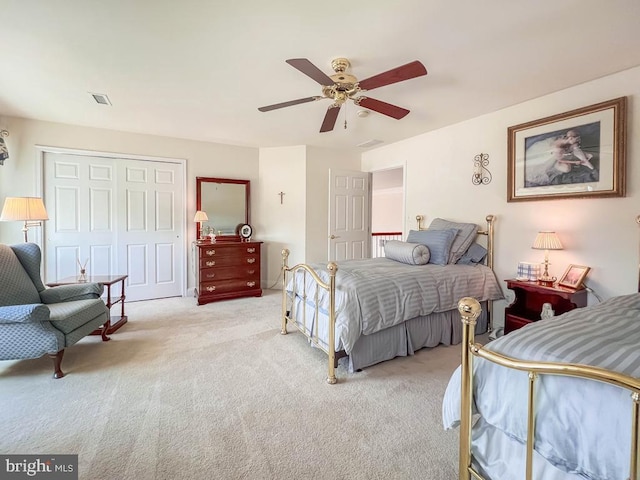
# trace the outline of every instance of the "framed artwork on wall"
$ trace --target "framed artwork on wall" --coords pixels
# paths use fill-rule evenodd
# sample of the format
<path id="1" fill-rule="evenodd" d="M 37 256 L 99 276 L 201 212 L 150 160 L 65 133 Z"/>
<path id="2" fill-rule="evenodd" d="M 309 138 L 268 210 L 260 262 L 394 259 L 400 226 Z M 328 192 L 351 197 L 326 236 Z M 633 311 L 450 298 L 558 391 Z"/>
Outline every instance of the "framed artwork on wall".
<path id="1" fill-rule="evenodd" d="M 612 100 L 514 126 L 508 128 L 508 187 L 507 202 L 567 198 L 612 197 L 625 197 L 626 142 L 626 96 Z"/>

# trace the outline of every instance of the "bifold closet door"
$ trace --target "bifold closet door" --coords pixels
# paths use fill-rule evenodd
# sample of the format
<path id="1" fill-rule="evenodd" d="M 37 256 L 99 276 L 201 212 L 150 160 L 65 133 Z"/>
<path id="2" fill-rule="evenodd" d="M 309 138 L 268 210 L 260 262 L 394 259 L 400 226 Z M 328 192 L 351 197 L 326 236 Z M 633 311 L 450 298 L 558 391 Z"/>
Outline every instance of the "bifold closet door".
<path id="1" fill-rule="evenodd" d="M 179 163 L 100 157 L 46 152 L 44 159 L 44 198 L 50 219 L 44 225 L 45 279 L 50 281 L 78 274 L 79 264 L 87 263 L 87 272 L 94 275 L 127 274 L 126 289 L 127 301 L 158 298 L 182 295 L 183 270 L 185 266 L 183 236 L 184 220 L 183 169 Z"/>

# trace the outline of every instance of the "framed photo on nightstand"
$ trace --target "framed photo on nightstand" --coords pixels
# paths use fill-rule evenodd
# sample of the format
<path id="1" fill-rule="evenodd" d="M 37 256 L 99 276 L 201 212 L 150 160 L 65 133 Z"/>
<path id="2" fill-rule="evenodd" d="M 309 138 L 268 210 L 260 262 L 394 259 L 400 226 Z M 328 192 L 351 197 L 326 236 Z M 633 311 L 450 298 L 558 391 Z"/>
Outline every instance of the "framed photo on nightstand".
<path id="1" fill-rule="evenodd" d="M 587 266 L 575 265 L 571 264 L 564 273 L 558 282 L 559 285 L 571 288 L 576 289 L 580 288 L 584 279 L 587 275 L 591 268 Z"/>

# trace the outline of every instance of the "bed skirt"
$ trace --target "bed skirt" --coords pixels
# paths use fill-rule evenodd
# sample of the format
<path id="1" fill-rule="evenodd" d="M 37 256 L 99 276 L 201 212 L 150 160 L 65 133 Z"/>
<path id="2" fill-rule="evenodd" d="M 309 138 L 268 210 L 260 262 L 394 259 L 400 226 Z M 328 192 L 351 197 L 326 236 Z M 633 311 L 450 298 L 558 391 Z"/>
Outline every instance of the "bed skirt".
<path id="1" fill-rule="evenodd" d="M 427 316 L 416 317 L 393 327 L 368 335 L 363 335 L 358 339 L 348 357 L 348 372 L 354 372 L 375 364 L 400 356 L 408 356 L 423 348 L 435 347 L 440 344 L 451 345 L 459 344 L 462 339 L 462 328 L 458 309 L 445 312 L 434 313 Z M 477 319 L 476 334 L 486 333 L 488 324 L 486 310 L 486 302 L 484 302 L 481 316 Z"/>

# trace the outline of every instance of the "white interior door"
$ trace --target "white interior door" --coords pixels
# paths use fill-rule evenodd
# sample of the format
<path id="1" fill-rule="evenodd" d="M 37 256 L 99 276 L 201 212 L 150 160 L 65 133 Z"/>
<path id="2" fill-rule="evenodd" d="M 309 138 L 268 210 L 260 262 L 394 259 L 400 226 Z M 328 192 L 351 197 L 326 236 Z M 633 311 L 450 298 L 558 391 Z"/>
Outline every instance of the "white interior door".
<path id="1" fill-rule="evenodd" d="M 47 152 L 44 157 L 44 198 L 50 219 L 45 225 L 45 280 L 49 281 L 79 274 L 79 263 L 87 263 L 87 275 L 127 274 L 126 289 L 126 300 L 140 300 L 182 295 L 185 263 L 184 234 L 183 166 L 178 163 L 103 157 Z"/>
<path id="2" fill-rule="evenodd" d="M 365 172 L 332 170 L 330 172 L 329 203 L 329 260 L 338 261 L 353 259 L 369 258 L 370 216 L 370 174 Z"/>

